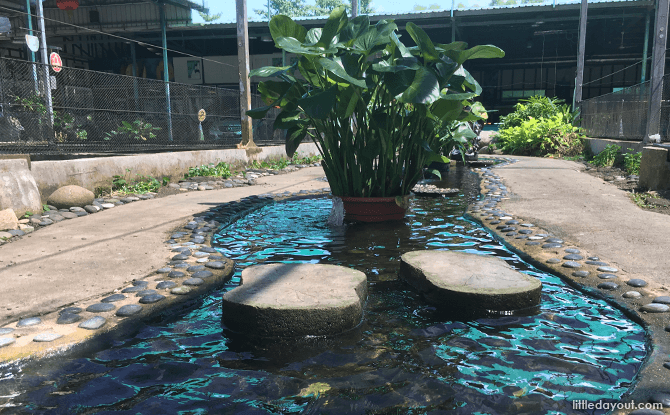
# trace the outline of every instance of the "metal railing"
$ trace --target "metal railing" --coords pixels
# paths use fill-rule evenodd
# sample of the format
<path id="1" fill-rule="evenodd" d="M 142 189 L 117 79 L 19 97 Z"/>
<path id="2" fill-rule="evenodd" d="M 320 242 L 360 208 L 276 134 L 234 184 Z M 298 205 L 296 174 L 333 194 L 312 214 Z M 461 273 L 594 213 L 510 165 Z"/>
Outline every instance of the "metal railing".
<path id="1" fill-rule="evenodd" d="M 66 67 L 57 73 L 49 69 L 50 77 L 45 83 L 45 69 L 42 64 L 0 57 L 0 153 L 41 154 L 96 153 L 117 153 L 235 148 L 241 141 L 239 91 L 207 86 L 169 83 L 170 113 L 167 106 L 165 82 L 161 81 Z M 271 111 L 265 119 L 253 121 L 253 139 L 257 145 L 279 145 L 285 142 L 281 131 L 273 131 L 272 126 L 278 111 Z M 45 96 L 45 85 L 51 88 L 53 108 L 51 113 Z M 258 96 L 252 95 L 252 108 L 264 105 Z M 206 119 L 200 123 L 198 116 L 199 110 L 206 110 Z"/>

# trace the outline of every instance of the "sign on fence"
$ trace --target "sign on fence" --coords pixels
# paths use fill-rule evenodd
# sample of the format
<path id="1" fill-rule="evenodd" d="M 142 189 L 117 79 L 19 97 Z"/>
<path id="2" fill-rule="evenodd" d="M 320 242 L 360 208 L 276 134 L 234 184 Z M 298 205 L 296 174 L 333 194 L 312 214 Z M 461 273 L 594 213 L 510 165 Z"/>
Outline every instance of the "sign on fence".
<path id="1" fill-rule="evenodd" d="M 54 72 L 59 73 L 62 69 L 62 60 L 58 53 L 54 52 L 53 51 L 50 55 L 50 63 Z"/>

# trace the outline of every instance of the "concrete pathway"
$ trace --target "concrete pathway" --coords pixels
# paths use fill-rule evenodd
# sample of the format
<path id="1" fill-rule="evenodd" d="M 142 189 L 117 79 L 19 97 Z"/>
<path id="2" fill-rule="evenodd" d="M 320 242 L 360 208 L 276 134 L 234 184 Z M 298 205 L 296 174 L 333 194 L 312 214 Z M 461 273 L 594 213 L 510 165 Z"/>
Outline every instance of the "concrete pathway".
<path id="1" fill-rule="evenodd" d="M 194 214 L 208 210 L 210 207 L 256 194 L 317 189 L 329 186 L 326 182 L 314 180 L 324 176 L 322 168 L 305 168 L 293 173 L 259 178 L 255 186 L 187 193 L 132 203 L 84 217 L 57 223 L 26 236 L 21 240 L 0 247 L 0 326 L 22 318 L 42 315 L 73 303 L 110 293 L 134 279 L 139 279 L 164 266 L 173 254 L 164 243 L 171 231 L 187 222 Z"/>

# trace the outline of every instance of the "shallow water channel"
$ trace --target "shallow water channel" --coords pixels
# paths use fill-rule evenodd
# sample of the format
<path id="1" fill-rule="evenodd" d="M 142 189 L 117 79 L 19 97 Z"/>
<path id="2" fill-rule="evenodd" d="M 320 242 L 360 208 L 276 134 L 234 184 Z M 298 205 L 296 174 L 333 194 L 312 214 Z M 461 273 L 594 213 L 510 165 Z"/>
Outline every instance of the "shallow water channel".
<path id="1" fill-rule="evenodd" d="M 470 188 L 454 198 L 415 198 L 404 223 L 362 224 L 334 230 L 325 223 L 332 203 L 325 197 L 271 203 L 218 232 L 215 247 L 237 262 L 237 271 L 231 282 L 178 316 L 144 325 L 132 336 L 109 340 L 103 347 L 84 353 L 64 355 L 35 364 L 1 368 L 0 397 L 22 413 L 221 414 L 305 413 L 310 414 L 556 414 L 589 413 L 573 409 L 572 400 L 617 401 L 630 388 L 646 354 L 644 330 L 610 305 L 570 288 L 557 277 L 541 272 L 518 258 L 479 225 L 462 216 L 475 188 L 470 182 Z M 242 268 L 264 262 L 305 262 L 337 264 L 355 268 L 367 274 L 370 288 L 363 323 L 356 329 L 341 336 L 264 341 L 229 332 L 221 323 L 221 294 L 237 286 Z M 459 320 L 436 311 L 396 277 L 401 253 L 421 249 L 447 249 L 500 257 L 516 269 L 543 280 L 542 309 L 535 315 Z"/>

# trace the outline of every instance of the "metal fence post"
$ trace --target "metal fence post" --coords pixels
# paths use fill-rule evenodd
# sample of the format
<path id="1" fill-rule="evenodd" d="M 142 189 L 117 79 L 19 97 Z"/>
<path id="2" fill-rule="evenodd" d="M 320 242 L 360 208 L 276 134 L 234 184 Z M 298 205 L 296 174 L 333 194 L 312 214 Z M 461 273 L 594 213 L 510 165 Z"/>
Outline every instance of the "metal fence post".
<path id="1" fill-rule="evenodd" d="M 168 117 L 168 135 L 169 141 L 173 141 L 172 120 L 172 116 L 170 95 L 169 72 L 167 49 L 166 30 L 165 6 L 164 3 L 159 3 L 162 35 L 163 59 L 166 102 L 167 113 Z"/>
<path id="2" fill-rule="evenodd" d="M 651 137 L 660 134 L 660 125 L 661 105 L 663 97 L 663 77 L 665 69 L 665 59 L 666 55 L 668 12 L 669 4 L 668 0 L 657 0 L 655 30 L 654 42 L 652 55 L 651 78 L 651 86 L 647 127 L 644 142 L 648 143 L 652 141 Z"/>
<path id="3" fill-rule="evenodd" d="M 584 76 L 585 43 L 587 20 L 588 3 L 587 0 L 582 0 L 581 4 L 579 26 L 579 41 L 577 61 L 577 72 L 575 84 L 575 92 L 574 96 L 573 109 L 582 101 L 582 87 Z"/>
<path id="4" fill-rule="evenodd" d="M 247 8 L 246 0 L 236 0 L 236 13 L 237 35 L 239 85 L 240 101 L 240 114 L 242 138 L 240 146 L 254 146 L 253 139 L 253 130 L 251 118 L 246 115 L 246 112 L 251 109 L 251 99 L 249 71 L 250 73 L 249 62 L 248 33 Z"/>
<path id="5" fill-rule="evenodd" d="M 48 123 L 51 128 L 53 127 L 54 118 L 50 83 L 49 64 L 49 60 L 47 54 L 47 47 L 45 29 L 44 17 L 42 1 L 37 0 L 37 9 L 39 20 L 39 29 L 41 33 L 41 55 L 44 72 L 44 92 L 45 102 L 49 119 Z M 49 140 L 49 141 L 53 141 L 53 137 Z"/>

